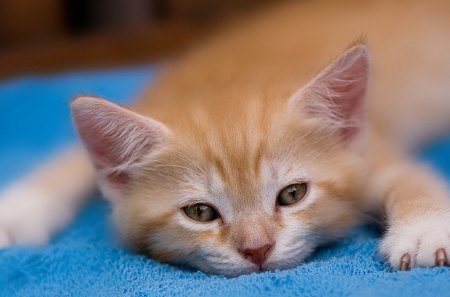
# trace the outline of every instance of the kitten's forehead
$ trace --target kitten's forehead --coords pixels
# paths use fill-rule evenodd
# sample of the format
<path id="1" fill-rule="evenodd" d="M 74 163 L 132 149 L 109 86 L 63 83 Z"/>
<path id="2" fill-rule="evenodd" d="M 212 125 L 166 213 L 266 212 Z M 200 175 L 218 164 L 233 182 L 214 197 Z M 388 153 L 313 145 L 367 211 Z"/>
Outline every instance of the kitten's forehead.
<path id="1" fill-rule="evenodd" d="M 211 195 L 221 205 L 226 204 L 231 215 L 237 208 L 241 214 L 247 212 L 255 214 L 255 209 L 262 213 L 272 213 L 271 203 L 265 203 L 266 198 L 269 196 L 267 189 L 270 185 L 271 180 L 270 165 L 266 162 L 262 162 L 257 171 L 252 170 L 248 170 L 244 172 L 236 173 L 236 170 L 246 170 L 229 167 L 219 170 L 213 165 L 210 167 L 208 179 L 209 179 L 209 191 Z"/>
<path id="2" fill-rule="evenodd" d="M 206 168 L 205 182 L 206 188 L 206 195 L 209 195 L 209 199 L 214 199 L 213 203 L 224 205 L 230 210 L 230 214 L 237 208 L 241 214 L 248 211 L 255 213 L 255 209 L 267 213 L 273 213 L 274 200 L 280 188 L 300 177 L 305 176 L 305 171 L 299 160 L 294 160 L 285 154 L 283 158 L 279 158 L 277 144 L 272 142 L 269 130 L 259 132 L 249 128 L 240 130 L 246 135 L 220 134 L 214 134 L 199 144 L 200 160 Z"/>
<path id="3" fill-rule="evenodd" d="M 313 159 L 312 157 L 318 150 L 311 139 L 301 139 L 309 134 L 309 128 L 301 123 L 298 118 L 290 117 L 285 107 L 267 104 L 260 100 L 249 101 L 234 108 L 234 112 L 230 112 L 225 108 L 221 114 L 218 107 L 213 110 L 204 107 L 192 110 L 197 116 L 188 117 L 178 123 L 184 123 L 175 128 L 175 142 L 171 147 L 177 151 L 176 156 L 178 165 L 177 170 L 182 167 L 186 169 L 182 178 L 184 186 L 187 190 L 182 193 L 186 200 L 206 200 L 214 205 L 220 204 L 231 210 L 236 209 L 244 210 L 248 208 L 253 210 L 265 207 L 273 207 L 273 201 L 280 189 L 299 178 L 305 176 L 304 170 Z M 198 195 L 190 198 L 189 193 Z M 271 213 L 274 209 L 267 209 Z"/>
<path id="4" fill-rule="evenodd" d="M 268 149 L 267 140 L 270 136 L 273 114 L 266 112 L 263 104 L 259 101 L 254 100 L 235 108 L 232 112 L 218 107 L 213 110 L 206 109 L 202 112 L 196 111 L 201 116 L 196 116 L 192 123 L 189 135 L 206 160 L 215 167 L 223 179 L 227 181 L 231 176 L 226 174 L 232 172 L 232 176 L 238 176 L 242 179 L 250 178 L 242 173 L 257 172 L 262 157 Z"/>

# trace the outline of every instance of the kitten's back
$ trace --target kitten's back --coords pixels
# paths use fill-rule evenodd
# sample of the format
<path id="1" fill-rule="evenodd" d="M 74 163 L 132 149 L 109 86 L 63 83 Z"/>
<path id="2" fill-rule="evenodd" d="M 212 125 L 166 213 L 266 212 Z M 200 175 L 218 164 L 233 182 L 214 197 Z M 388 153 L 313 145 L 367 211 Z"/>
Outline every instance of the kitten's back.
<path id="1" fill-rule="evenodd" d="M 307 81 L 333 57 L 361 35 L 365 35 L 372 54 L 372 77 L 369 92 L 369 111 L 372 124 L 391 138 L 408 144 L 415 143 L 450 126 L 447 115 L 450 111 L 450 89 L 449 84 L 450 76 L 450 4 L 444 1 L 421 2 L 399 1 L 350 1 L 346 3 L 331 1 L 316 1 L 312 2 L 289 2 L 256 15 L 231 26 L 222 34 L 187 54 L 182 61 L 160 78 L 159 82 L 153 85 L 137 106 L 138 111 L 152 116 L 168 124 L 177 125 L 191 108 L 196 113 L 200 104 L 207 114 L 222 113 L 253 100 L 277 102 L 285 100 Z M 417 118 L 431 118 L 429 125 L 417 124 Z"/>

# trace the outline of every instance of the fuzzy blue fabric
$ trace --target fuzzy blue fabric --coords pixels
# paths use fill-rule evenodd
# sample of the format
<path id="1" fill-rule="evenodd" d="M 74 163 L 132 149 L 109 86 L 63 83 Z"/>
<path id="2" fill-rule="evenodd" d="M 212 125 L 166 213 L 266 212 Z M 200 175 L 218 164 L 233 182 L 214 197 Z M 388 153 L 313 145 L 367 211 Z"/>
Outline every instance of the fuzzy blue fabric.
<path id="1" fill-rule="evenodd" d="M 293 269 L 241 276 L 236 278 L 213 276 L 160 263 L 128 251 L 121 246 L 108 221 L 109 206 L 98 198 L 85 208 L 74 223 L 53 239 L 51 244 L 41 247 L 24 246 L 0 249 L 0 296 L 203 296 L 418 296 L 450 296 L 450 268 L 418 269 L 408 272 L 397 272 L 389 268 L 379 256 L 377 250 L 381 232 L 375 227 L 362 227 L 355 230 L 348 238 L 319 250 L 305 264 Z M 62 146 L 77 141 L 70 121 L 68 103 L 76 94 L 95 94 L 124 104 L 136 97 L 153 77 L 154 71 L 149 68 L 134 68 L 105 72 L 78 73 L 46 77 L 26 77 L 0 83 L 0 188 L 43 161 Z M 423 153 L 422 157 L 432 163 L 442 173 L 450 179 L 450 139 L 444 139 Z"/>

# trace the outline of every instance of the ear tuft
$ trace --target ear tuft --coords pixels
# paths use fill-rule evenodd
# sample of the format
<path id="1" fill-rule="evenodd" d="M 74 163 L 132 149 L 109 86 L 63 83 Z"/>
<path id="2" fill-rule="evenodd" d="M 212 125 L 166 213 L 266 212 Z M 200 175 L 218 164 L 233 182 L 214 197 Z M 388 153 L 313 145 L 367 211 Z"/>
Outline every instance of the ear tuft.
<path id="1" fill-rule="evenodd" d="M 294 108 L 299 107 L 310 116 L 319 120 L 330 128 L 334 129 L 345 139 L 351 139 L 360 130 L 363 120 L 365 105 L 365 99 L 367 90 L 369 73 L 369 51 L 366 45 L 358 43 L 347 50 L 336 59 L 290 99 L 290 104 L 294 105 Z"/>
<path id="2" fill-rule="evenodd" d="M 114 182 L 127 182 L 128 178 L 125 173 L 127 168 L 136 164 L 162 143 L 169 136 L 169 130 L 162 123 L 139 115 L 127 109 L 102 99 L 94 97 L 79 97 L 71 103 L 72 115 L 80 136 L 86 147 L 96 168 L 101 172 L 109 175 Z"/>

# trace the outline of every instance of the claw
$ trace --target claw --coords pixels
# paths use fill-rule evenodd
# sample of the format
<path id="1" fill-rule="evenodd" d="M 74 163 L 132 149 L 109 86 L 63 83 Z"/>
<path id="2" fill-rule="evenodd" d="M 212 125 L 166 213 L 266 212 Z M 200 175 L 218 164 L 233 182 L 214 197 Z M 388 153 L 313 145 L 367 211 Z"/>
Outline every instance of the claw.
<path id="1" fill-rule="evenodd" d="M 441 248 L 436 251 L 436 265 L 441 267 L 447 265 L 447 258 L 445 250 L 442 248 Z"/>
<path id="2" fill-rule="evenodd" d="M 407 253 L 403 255 L 400 261 L 400 270 L 402 271 L 406 271 L 410 270 L 410 255 Z"/>

